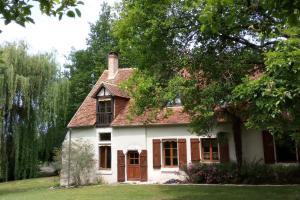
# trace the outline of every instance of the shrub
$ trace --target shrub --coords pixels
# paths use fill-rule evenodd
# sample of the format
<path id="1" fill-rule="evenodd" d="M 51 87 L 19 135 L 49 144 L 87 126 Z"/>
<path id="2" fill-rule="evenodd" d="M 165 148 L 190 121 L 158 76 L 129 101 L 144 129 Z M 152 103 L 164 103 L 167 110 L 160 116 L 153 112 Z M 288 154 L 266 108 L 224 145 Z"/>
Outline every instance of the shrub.
<path id="1" fill-rule="evenodd" d="M 205 183 L 210 184 L 227 183 L 233 183 L 236 176 L 237 171 L 236 170 L 236 165 L 234 164 L 206 164 L 198 163 L 196 164 L 192 164 L 184 168 L 184 170 L 187 175 L 187 182 L 194 183 Z"/>
<path id="2" fill-rule="evenodd" d="M 192 183 L 218 184 L 226 184 L 230 183 L 233 184 L 237 183 L 246 184 L 300 184 L 300 165 L 268 165 L 262 164 L 258 162 L 252 162 L 250 163 L 244 163 L 241 169 L 240 173 L 238 173 L 236 164 L 232 163 L 226 164 L 210 164 L 198 163 L 189 165 L 183 168 L 187 176 L 187 182 Z"/>
<path id="3" fill-rule="evenodd" d="M 94 150 L 93 145 L 86 141 L 80 140 L 75 140 L 71 142 L 70 153 L 69 152 L 69 147 L 67 143 L 66 142 L 63 146 L 62 153 L 62 173 L 64 174 L 68 174 L 69 167 L 70 165 L 70 173 L 72 184 L 76 186 L 81 185 L 86 185 L 91 183 L 92 174 L 94 170 L 95 165 L 94 154 Z M 69 158 L 69 154 L 70 156 L 70 161 Z"/>

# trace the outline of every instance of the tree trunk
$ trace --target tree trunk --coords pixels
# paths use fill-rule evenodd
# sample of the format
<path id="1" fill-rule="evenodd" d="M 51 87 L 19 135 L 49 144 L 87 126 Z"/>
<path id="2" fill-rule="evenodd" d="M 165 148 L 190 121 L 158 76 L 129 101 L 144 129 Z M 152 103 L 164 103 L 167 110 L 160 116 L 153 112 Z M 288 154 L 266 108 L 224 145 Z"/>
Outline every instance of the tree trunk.
<path id="1" fill-rule="evenodd" d="M 235 150 L 237 163 L 238 172 L 240 172 L 243 160 L 242 155 L 242 121 L 239 117 L 235 116 L 233 116 L 232 119 L 232 127 L 234 139 L 235 146 Z"/>

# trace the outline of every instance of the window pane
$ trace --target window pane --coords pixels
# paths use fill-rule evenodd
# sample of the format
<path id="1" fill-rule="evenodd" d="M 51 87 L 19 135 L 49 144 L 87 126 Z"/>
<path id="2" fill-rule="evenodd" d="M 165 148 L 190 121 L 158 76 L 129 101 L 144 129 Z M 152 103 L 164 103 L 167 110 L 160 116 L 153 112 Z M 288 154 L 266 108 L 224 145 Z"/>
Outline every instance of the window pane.
<path id="1" fill-rule="evenodd" d="M 173 165 L 176 166 L 178 165 L 178 161 L 177 157 L 175 158 L 173 158 Z"/>
<path id="2" fill-rule="evenodd" d="M 217 152 L 213 152 L 212 156 L 213 154 L 213 158 L 211 159 L 215 160 L 219 160 L 218 155 L 218 153 Z"/>
<path id="3" fill-rule="evenodd" d="M 100 133 L 100 141 L 111 141 L 111 133 Z"/>
<path id="4" fill-rule="evenodd" d="M 173 141 L 171 143 L 171 147 L 173 148 L 177 148 L 177 142 Z"/>
<path id="5" fill-rule="evenodd" d="M 106 112 L 109 112 L 110 114 L 111 110 L 111 101 L 107 101 L 106 104 Z"/>
<path id="6" fill-rule="evenodd" d="M 170 142 L 164 142 L 164 148 L 170 148 Z"/>
<path id="7" fill-rule="evenodd" d="M 296 162 L 296 148 L 295 143 L 292 139 L 291 137 L 287 136 L 284 137 L 279 139 L 275 139 L 276 151 L 277 157 L 277 161 L 280 162 Z"/>
<path id="8" fill-rule="evenodd" d="M 165 164 L 166 166 L 170 166 L 171 164 L 171 159 L 169 157 L 165 157 Z"/>
<path id="9" fill-rule="evenodd" d="M 165 156 L 170 156 L 170 149 L 165 149 Z"/>
<path id="10" fill-rule="evenodd" d="M 203 154 L 204 158 L 202 159 L 209 160 L 210 160 L 210 153 L 208 152 L 204 152 Z"/>
<path id="11" fill-rule="evenodd" d="M 99 165 L 101 169 L 107 169 L 111 168 L 111 147 L 109 146 L 100 146 L 99 149 L 99 163 L 100 161 Z"/>
<path id="12" fill-rule="evenodd" d="M 212 147 L 212 151 L 214 152 L 218 152 L 218 143 L 216 139 L 211 139 Z"/>
<path id="13" fill-rule="evenodd" d="M 178 165 L 177 150 L 177 142 L 175 141 L 166 141 L 163 143 L 164 161 L 165 166 L 176 166 Z"/>
<path id="14" fill-rule="evenodd" d="M 103 146 L 102 145 L 99 149 L 100 153 L 99 151 L 100 159 L 100 168 L 106 168 L 105 162 L 106 158 L 105 150 Z"/>
<path id="15" fill-rule="evenodd" d="M 173 151 L 173 157 L 177 157 L 177 149 L 175 148 L 171 150 Z"/>
<path id="16" fill-rule="evenodd" d="M 99 111 L 101 112 L 105 112 L 105 102 L 101 101 L 99 103 Z"/>
<path id="17" fill-rule="evenodd" d="M 204 152 L 210 152 L 210 140 L 208 139 L 202 139 L 202 147 Z"/>

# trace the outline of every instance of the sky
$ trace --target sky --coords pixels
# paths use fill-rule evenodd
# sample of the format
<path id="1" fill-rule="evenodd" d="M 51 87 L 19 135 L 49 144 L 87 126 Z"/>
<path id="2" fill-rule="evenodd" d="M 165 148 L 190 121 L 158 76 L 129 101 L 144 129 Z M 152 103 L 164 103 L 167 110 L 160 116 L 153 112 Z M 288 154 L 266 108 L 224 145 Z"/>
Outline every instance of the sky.
<path id="1" fill-rule="evenodd" d="M 88 36 L 90 29 L 90 23 L 94 23 L 98 18 L 101 8 L 101 4 L 105 1 L 101 0 L 84 0 L 84 4 L 79 7 L 82 17 L 70 18 L 65 15 L 61 21 L 54 17 L 50 17 L 42 15 L 36 6 L 32 11 L 32 17 L 35 21 L 35 24 L 27 24 L 25 28 L 14 23 L 8 25 L 4 25 L 3 21 L 0 21 L 0 29 L 3 31 L 0 34 L 0 44 L 7 42 L 13 42 L 23 40 L 28 44 L 30 53 L 56 52 L 57 62 L 62 66 L 67 62 L 67 58 L 72 48 L 77 50 L 86 48 L 86 39 Z M 105 0 L 109 5 L 113 5 L 119 0 Z"/>

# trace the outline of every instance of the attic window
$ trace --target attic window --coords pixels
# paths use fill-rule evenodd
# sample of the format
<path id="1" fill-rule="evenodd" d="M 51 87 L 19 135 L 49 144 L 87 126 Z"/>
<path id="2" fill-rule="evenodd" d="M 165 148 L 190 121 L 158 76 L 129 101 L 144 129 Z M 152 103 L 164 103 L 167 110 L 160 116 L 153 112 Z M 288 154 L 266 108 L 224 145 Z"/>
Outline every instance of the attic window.
<path id="1" fill-rule="evenodd" d="M 97 95 L 97 97 L 110 96 L 111 96 L 111 94 L 109 90 L 104 87 L 103 86 Z"/>
<path id="2" fill-rule="evenodd" d="M 182 105 L 182 102 L 180 97 L 178 96 L 173 100 L 172 100 L 167 103 L 167 107 L 180 106 Z"/>

